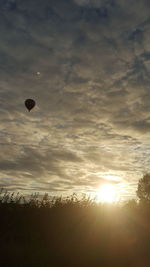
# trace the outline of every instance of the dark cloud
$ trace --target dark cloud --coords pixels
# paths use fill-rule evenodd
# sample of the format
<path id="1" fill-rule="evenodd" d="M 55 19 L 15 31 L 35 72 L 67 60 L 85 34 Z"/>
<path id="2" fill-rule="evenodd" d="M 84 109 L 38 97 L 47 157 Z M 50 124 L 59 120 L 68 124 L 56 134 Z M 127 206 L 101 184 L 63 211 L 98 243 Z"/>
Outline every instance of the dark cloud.
<path id="1" fill-rule="evenodd" d="M 28 1 L 10 0 L 5 1 L 0 0 L 0 30 L 1 34 L 0 51 L 0 119 L 1 128 L 0 135 L 0 154 L 1 184 L 5 185 L 11 189 L 46 191 L 56 192 L 88 191 L 96 190 L 97 187 L 106 176 L 120 177 L 121 189 L 124 183 L 126 189 L 122 190 L 122 195 L 127 197 L 133 194 L 138 180 L 143 171 L 148 170 L 149 162 L 149 155 L 143 152 L 149 148 L 149 121 L 150 107 L 149 102 L 150 92 L 149 88 L 150 76 L 150 27 L 149 18 L 150 12 L 148 0 L 133 0 L 131 4 L 124 0 L 44 0 L 32 0 Z M 36 100 L 37 105 L 32 112 L 28 113 L 25 109 L 23 101 L 27 98 L 32 98 Z M 135 178 L 135 185 L 131 183 Z"/>

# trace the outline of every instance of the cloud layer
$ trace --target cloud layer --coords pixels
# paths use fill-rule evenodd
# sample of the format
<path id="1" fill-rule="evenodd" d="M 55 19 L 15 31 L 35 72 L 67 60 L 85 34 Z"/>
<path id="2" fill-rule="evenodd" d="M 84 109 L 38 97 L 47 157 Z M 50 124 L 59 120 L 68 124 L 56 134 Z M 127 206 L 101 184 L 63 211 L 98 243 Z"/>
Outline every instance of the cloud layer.
<path id="1" fill-rule="evenodd" d="M 50 0 L 21 0 L 0 0 L 0 30 L 1 34 L 0 49 L 0 176 L 1 186 L 7 187 L 11 190 L 42 191 L 47 191 L 55 194 L 77 192 L 94 192 L 103 181 L 108 179 L 120 186 L 121 197 L 126 198 L 134 196 L 138 180 L 145 171 L 149 171 L 150 148 L 149 143 L 150 119 L 150 91 L 149 87 L 150 77 L 150 9 L 148 0 L 132 0 L 132 4 L 124 0 Z M 24 103 L 25 98 L 34 98 L 38 104 L 30 114 L 25 110 Z"/>

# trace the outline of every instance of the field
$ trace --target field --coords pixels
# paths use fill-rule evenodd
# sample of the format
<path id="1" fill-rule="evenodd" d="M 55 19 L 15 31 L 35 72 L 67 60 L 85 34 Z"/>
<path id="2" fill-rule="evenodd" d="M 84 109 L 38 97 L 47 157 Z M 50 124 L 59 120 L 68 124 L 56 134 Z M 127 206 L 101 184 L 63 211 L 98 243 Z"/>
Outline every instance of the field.
<path id="1" fill-rule="evenodd" d="M 27 201 L 23 196 L 5 193 L 1 193 L 0 206 L 0 259 L 2 267 L 16 266 L 57 267 L 89 267 L 108 266 L 123 267 L 125 266 L 146 267 L 150 266 L 150 255 L 149 251 L 150 245 L 150 204 L 142 205 L 133 200 L 121 206 L 117 206 L 105 204 L 98 204 L 88 198 L 84 197 L 80 200 L 74 195 L 67 199 L 57 198 L 49 198 L 47 194 L 40 200 L 34 195 Z"/>

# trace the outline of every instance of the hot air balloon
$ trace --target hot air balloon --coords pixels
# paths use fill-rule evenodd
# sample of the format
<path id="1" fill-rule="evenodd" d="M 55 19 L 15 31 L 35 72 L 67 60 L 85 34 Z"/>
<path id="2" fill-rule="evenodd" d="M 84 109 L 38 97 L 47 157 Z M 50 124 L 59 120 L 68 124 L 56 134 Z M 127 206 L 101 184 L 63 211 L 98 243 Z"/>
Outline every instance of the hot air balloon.
<path id="1" fill-rule="evenodd" d="M 25 103 L 25 105 L 29 112 L 30 112 L 31 109 L 35 106 L 36 102 L 32 99 L 26 99 L 24 103 Z"/>

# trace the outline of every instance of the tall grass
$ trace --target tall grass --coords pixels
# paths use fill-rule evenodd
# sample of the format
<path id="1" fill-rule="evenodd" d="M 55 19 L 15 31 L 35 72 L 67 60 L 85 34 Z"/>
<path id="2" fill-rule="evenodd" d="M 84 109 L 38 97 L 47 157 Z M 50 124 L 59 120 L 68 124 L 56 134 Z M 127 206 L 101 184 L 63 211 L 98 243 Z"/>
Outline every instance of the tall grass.
<path id="1" fill-rule="evenodd" d="M 143 206 L 134 201 L 130 201 L 122 206 L 116 206 L 97 203 L 93 200 L 84 196 L 81 200 L 75 194 L 68 198 L 51 198 L 46 194 L 41 198 L 36 194 L 32 195 L 28 200 L 22 195 L 1 190 L 0 199 L 0 250 L 1 256 L 0 258 L 1 266 L 16 266 L 63 267 L 72 267 L 76 266 L 81 267 L 116 266 L 120 267 L 125 266 L 146 267 L 150 266 L 150 255 L 149 251 L 150 245 L 150 205 Z"/>

